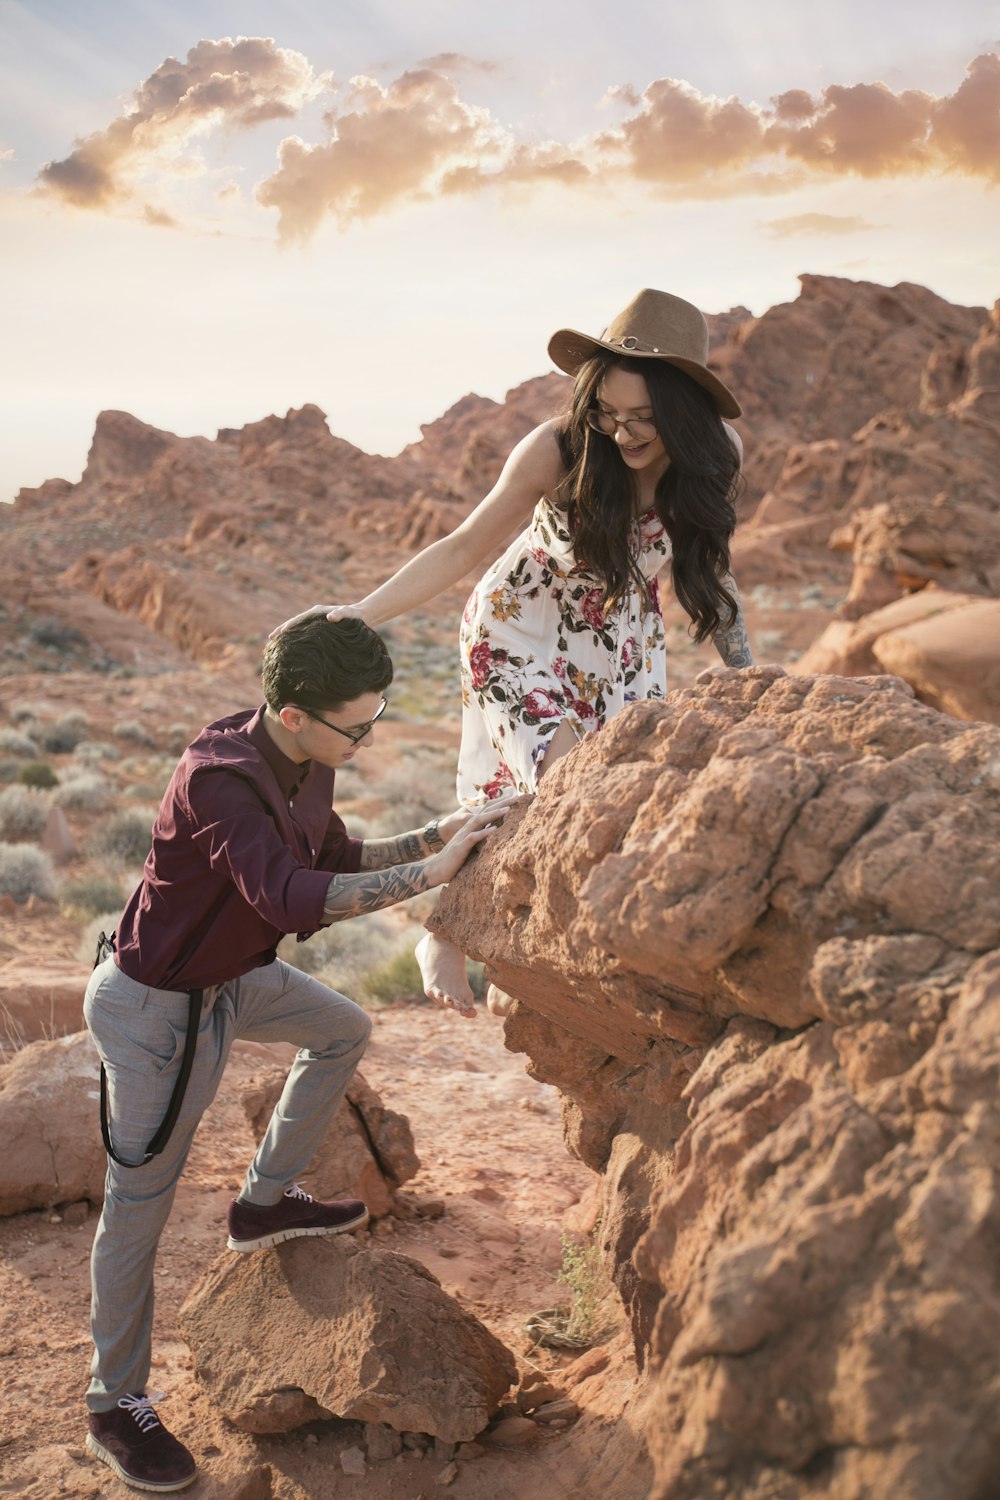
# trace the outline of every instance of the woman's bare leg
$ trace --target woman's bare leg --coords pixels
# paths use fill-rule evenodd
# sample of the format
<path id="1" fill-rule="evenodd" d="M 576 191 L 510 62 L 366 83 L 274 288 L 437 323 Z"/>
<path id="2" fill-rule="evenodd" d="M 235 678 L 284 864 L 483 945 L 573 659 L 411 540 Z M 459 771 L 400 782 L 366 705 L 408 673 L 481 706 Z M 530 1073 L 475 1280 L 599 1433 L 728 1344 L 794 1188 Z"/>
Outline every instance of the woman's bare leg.
<path id="1" fill-rule="evenodd" d="M 545 754 L 537 769 L 537 776 L 539 780 L 553 764 L 567 754 L 578 742 L 578 738 L 565 719 L 560 723 L 550 741 Z M 508 1014 L 514 1002 L 511 996 L 491 983 L 487 989 L 486 1001 L 487 1007 L 492 1014 L 503 1017 Z"/>

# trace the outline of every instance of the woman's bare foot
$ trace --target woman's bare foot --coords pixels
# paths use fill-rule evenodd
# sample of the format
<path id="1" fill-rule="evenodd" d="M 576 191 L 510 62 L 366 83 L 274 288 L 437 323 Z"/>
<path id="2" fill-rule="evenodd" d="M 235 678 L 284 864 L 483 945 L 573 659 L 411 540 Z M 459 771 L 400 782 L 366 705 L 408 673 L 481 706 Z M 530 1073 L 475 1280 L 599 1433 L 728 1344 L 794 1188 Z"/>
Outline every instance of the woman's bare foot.
<path id="1" fill-rule="evenodd" d="M 486 1006 L 491 1013 L 500 1017 L 505 1017 L 510 1011 L 514 1003 L 514 998 L 491 983 L 486 992 Z"/>
<path id="2" fill-rule="evenodd" d="M 437 1003 L 454 1009 L 464 1016 L 472 1018 L 476 1013 L 473 994 L 467 978 L 465 957 L 456 945 L 429 932 L 417 944 L 415 954 L 421 973 L 425 994 Z"/>

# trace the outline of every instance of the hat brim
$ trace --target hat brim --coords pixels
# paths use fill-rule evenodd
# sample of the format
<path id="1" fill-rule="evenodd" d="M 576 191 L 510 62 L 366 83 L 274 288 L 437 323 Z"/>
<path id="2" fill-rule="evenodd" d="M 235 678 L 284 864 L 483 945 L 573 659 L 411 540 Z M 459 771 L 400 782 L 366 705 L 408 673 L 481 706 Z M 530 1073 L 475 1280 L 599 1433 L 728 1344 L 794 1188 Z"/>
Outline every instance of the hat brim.
<path id="1" fill-rule="evenodd" d="M 601 351 L 626 359 L 654 360 L 671 364 L 682 371 L 708 391 L 712 397 L 721 416 L 735 418 L 742 416 L 742 408 L 730 389 L 706 367 L 695 361 L 679 356 L 624 349 L 574 330 L 564 329 L 556 332 L 548 343 L 548 356 L 558 368 L 571 375 L 575 375 L 582 364 Z"/>

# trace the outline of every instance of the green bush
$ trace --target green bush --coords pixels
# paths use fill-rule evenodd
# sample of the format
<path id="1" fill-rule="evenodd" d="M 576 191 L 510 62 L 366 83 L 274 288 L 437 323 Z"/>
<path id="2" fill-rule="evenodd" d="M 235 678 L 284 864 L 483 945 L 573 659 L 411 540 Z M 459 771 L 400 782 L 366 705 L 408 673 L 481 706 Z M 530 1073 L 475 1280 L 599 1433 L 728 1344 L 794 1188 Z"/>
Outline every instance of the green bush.
<path id="1" fill-rule="evenodd" d="M 88 852 L 97 857 L 115 860 L 127 866 L 143 865 L 150 849 L 152 825 L 156 815 L 155 810 L 146 808 L 119 812 L 106 820 L 93 832 L 88 847 Z"/>
<path id="2" fill-rule="evenodd" d="M 23 764 L 18 760 L 6 758 L 0 761 L 0 784 L 9 784 L 16 781 Z"/>
<path id="3" fill-rule="evenodd" d="M 49 799 L 43 792 L 21 785 L 10 785 L 0 792 L 0 839 L 11 841 L 36 840 L 43 833 L 48 815 Z"/>
<path id="4" fill-rule="evenodd" d="M 35 760 L 26 763 L 19 770 L 16 780 L 23 785 L 44 789 L 52 788 L 59 784 L 59 779 L 47 761 Z"/>
<path id="5" fill-rule="evenodd" d="M 83 913 L 92 916 L 115 910 L 120 910 L 124 903 L 124 897 L 119 882 L 111 876 L 100 874 L 93 874 L 65 884 L 60 893 L 60 903 L 63 910 Z"/>
<path id="6" fill-rule="evenodd" d="M 23 902 L 34 893 L 44 899 L 50 899 L 54 893 L 55 883 L 54 869 L 49 856 L 35 846 L 23 844 L 0 843 L 0 893 L 8 894 L 17 902 Z"/>

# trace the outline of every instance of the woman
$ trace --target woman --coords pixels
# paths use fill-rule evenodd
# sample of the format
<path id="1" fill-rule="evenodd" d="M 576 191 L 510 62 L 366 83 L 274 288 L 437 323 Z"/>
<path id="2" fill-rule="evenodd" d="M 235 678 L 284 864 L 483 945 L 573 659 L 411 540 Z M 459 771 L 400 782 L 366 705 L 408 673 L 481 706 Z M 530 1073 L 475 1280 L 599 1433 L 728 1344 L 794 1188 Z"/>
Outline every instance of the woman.
<path id="1" fill-rule="evenodd" d="M 666 689 L 665 639 L 655 576 L 669 564 L 676 597 L 691 619 L 695 641 L 712 637 L 724 662 L 739 667 L 753 665 L 740 603 L 731 574 L 729 549 L 742 450 L 739 437 L 722 419 L 739 416 L 741 408 L 724 384 L 706 367 L 709 330 L 699 309 L 668 293 L 644 289 L 598 338 L 562 329 L 549 342 L 550 358 L 575 379 L 569 412 L 538 427 L 515 447 L 492 491 L 453 533 L 425 549 L 358 604 L 327 608 L 331 620 L 356 615 L 374 627 L 429 601 L 503 546 L 514 529 L 519 533 L 482 577 L 466 607 L 461 630 L 463 725 L 458 775 L 459 802 L 472 806 L 508 792 L 535 792 L 540 777 L 583 736 L 632 700 L 663 697 Z M 475 1013 L 460 950 L 430 934 L 416 950 L 429 996 L 468 1015 Z M 491 988 L 490 1008 L 503 1014 L 510 1000 Z"/>

